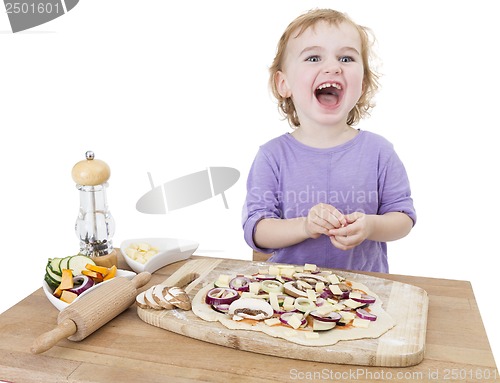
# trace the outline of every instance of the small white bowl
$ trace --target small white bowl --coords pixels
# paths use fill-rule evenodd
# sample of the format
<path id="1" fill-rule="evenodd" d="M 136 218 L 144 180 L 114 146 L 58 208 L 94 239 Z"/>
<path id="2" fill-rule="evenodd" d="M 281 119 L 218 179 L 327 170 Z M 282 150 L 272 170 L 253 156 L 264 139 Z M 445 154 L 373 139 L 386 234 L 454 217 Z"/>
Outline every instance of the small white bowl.
<path id="1" fill-rule="evenodd" d="M 199 243 L 191 240 L 171 238 L 140 238 L 136 239 L 131 239 L 123 241 L 120 246 L 120 249 L 126 262 L 135 272 L 139 273 L 145 271 L 152 273 L 161 268 L 172 263 L 184 260 L 190 257 L 198 247 Z M 143 264 L 130 258 L 125 251 L 132 243 L 146 243 L 158 249 L 159 252 L 148 260 L 145 264 Z"/>
<path id="2" fill-rule="evenodd" d="M 60 311 L 71 305 L 63 301 L 53 295 L 53 292 L 45 281 L 43 281 L 42 286 L 44 292 L 49 301 Z M 130 280 L 137 274 L 131 271 L 127 270 L 118 269 L 117 272 L 116 277 L 124 277 Z M 104 281 L 95 285 L 84 292 L 77 297 L 73 302 L 76 302 L 78 299 L 91 291 L 108 282 L 113 279 L 109 279 L 111 280 Z"/>

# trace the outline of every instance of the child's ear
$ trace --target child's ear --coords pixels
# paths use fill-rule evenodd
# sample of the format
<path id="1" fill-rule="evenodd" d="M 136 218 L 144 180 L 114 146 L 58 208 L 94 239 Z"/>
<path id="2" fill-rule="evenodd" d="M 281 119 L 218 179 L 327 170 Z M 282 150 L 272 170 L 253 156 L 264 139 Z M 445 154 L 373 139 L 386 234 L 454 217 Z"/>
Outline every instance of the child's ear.
<path id="1" fill-rule="evenodd" d="M 286 98 L 292 97 L 291 96 L 291 91 L 288 85 L 287 78 L 286 80 L 286 75 L 281 71 L 277 71 L 274 77 L 276 88 L 281 97 Z"/>

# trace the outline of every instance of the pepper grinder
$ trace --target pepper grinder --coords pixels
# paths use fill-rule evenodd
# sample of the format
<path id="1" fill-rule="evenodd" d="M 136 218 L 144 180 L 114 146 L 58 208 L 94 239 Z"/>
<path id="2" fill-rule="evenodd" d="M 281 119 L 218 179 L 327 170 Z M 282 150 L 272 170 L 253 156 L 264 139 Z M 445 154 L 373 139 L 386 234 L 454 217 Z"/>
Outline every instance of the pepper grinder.
<path id="1" fill-rule="evenodd" d="M 91 151 L 86 151 L 86 159 L 75 164 L 72 170 L 72 178 L 76 183 L 76 187 L 80 193 L 80 207 L 75 226 L 75 231 L 80 241 L 80 254 L 92 257 L 96 264 L 101 266 L 110 267 L 117 264 L 117 256 L 112 244 L 112 239 L 115 229 L 115 222 L 108 208 L 106 194 L 107 182 L 110 176 L 110 168 L 105 162 L 94 158 L 94 153 Z"/>

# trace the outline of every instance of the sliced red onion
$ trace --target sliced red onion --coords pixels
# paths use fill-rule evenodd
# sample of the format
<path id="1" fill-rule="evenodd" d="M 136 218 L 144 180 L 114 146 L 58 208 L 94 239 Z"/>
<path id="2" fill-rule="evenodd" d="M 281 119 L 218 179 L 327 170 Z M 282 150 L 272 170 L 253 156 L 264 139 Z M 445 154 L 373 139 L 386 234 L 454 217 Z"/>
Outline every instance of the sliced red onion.
<path id="1" fill-rule="evenodd" d="M 376 315 L 369 312 L 363 309 L 357 309 L 356 312 L 356 314 L 359 318 L 372 321 L 376 321 L 377 317 Z"/>
<path id="2" fill-rule="evenodd" d="M 287 313 L 291 313 L 300 312 L 296 309 L 288 310 L 283 309 L 280 305 L 280 310 L 274 310 L 274 313 L 281 315 L 282 314 Z"/>
<path id="3" fill-rule="evenodd" d="M 259 275 L 255 275 L 255 279 L 259 280 L 257 281 L 271 280 L 275 280 L 276 278 L 276 276 L 275 275 L 271 275 L 257 274 Z"/>
<path id="4" fill-rule="evenodd" d="M 376 298 L 366 294 L 362 294 L 361 297 L 351 297 L 352 300 L 362 303 L 369 304 L 375 303 L 376 299 Z"/>
<path id="5" fill-rule="evenodd" d="M 228 313 L 230 304 L 219 304 L 217 305 L 212 305 L 211 307 L 216 311 L 226 314 Z"/>
<path id="6" fill-rule="evenodd" d="M 315 270 L 309 271 L 311 274 L 319 274 L 321 271 L 322 270 L 318 267 L 317 266 Z"/>
<path id="7" fill-rule="evenodd" d="M 315 301 L 316 306 L 320 307 L 325 304 L 326 300 L 327 299 L 325 299 L 320 296 L 316 298 L 316 303 Z"/>
<path id="8" fill-rule="evenodd" d="M 335 292 L 331 291 L 331 286 L 328 288 L 335 298 L 340 299 L 348 299 L 351 291 L 353 290 L 348 286 L 346 284 L 340 283 L 337 285 L 341 292 L 343 293 L 341 294 L 336 294 Z"/>
<path id="9" fill-rule="evenodd" d="M 83 275 L 80 275 L 73 277 L 74 288 L 68 290 L 78 295 L 80 295 L 81 294 L 90 288 L 94 286 L 95 283 L 93 279 L 87 276 Z"/>
<path id="10" fill-rule="evenodd" d="M 229 282 L 229 287 L 237 291 L 249 291 L 249 286 L 251 282 L 249 278 L 241 276 L 238 276 L 234 278 Z"/>
<path id="11" fill-rule="evenodd" d="M 212 289 L 208 291 L 205 301 L 207 304 L 212 305 L 229 304 L 236 300 L 240 297 L 237 291 L 230 288 L 218 287 Z"/>
<path id="12" fill-rule="evenodd" d="M 288 312 L 281 314 L 279 318 L 281 322 L 287 325 L 289 325 L 288 320 L 292 315 L 295 315 L 294 312 Z M 302 318 L 301 322 L 301 326 L 303 326 L 305 325 L 307 321 L 306 318 Z"/>
<path id="13" fill-rule="evenodd" d="M 319 297 L 324 299 L 333 298 L 334 296 L 334 295 L 329 288 L 325 288 L 321 294 L 320 293 Z"/>
<path id="14" fill-rule="evenodd" d="M 348 299 L 349 297 L 349 293 L 350 295 L 349 291 L 345 291 L 340 297 L 340 299 Z"/>
<path id="15" fill-rule="evenodd" d="M 341 314 L 340 314 L 336 312 L 332 312 L 327 315 L 323 316 L 319 315 L 317 311 L 311 311 L 310 316 L 319 321 L 326 322 L 337 322 L 342 318 Z"/>

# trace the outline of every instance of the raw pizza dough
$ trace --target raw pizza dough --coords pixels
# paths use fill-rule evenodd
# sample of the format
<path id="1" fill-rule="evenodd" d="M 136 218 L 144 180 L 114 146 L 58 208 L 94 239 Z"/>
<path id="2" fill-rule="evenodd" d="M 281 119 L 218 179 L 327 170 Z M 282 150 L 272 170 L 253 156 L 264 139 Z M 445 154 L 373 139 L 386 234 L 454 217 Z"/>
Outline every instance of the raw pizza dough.
<path id="1" fill-rule="evenodd" d="M 205 303 L 205 298 L 208 291 L 214 287 L 213 282 L 199 290 L 192 301 L 192 310 L 195 315 L 204 320 L 212 322 L 218 321 L 227 328 L 234 330 L 242 330 L 259 331 L 271 336 L 284 339 L 291 342 L 306 346 L 326 346 L 335 344 L 339 341 L 344 340 L 354 340 L 368 338 L 378 338 L 396 325 L 391 316 L 382 308 L 382 301 L 376 294 L 372 292 L 363 284 L 352 281 L 352 289 L 364 290 L 367 294 L 376 298 L 376 302 L 370 305 L 370 311 L 377 316 L 377 320 L 370 323 L 369 328 L 359 328 L 351 326 L 344 329 L 337 327 L 331 330 L 319 332 L 319 338 L 311 339 L 306 337 L 306 330 L 295 330 L 291 327 L 279 325 L 273 326 L 269 326 L 262 321 L 255 322 L 236 321 L 232 320 L 230 316 L 213 310 L 210 305 Z"/>

